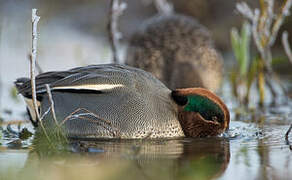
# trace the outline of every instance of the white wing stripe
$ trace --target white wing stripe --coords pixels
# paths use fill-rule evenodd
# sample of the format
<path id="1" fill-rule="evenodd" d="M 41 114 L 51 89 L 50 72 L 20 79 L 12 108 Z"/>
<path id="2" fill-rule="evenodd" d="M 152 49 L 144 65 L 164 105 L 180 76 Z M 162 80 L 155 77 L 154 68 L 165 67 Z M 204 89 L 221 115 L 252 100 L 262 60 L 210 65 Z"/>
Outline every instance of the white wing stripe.
<path id="1" fill-rule="evenodd" d="M 124 85 L 120 84 L 86 84 L 88 85 L 84 84 L 86 85 L 79 85 L 65 86 L 61 86 L 52 88 L 53 90 L 62 89 L 72 89 L 83 90 L 81 89 L 88 90 L 95 90 L 97 91 L 108 90 L 120 87 L 124 87 Z"/>

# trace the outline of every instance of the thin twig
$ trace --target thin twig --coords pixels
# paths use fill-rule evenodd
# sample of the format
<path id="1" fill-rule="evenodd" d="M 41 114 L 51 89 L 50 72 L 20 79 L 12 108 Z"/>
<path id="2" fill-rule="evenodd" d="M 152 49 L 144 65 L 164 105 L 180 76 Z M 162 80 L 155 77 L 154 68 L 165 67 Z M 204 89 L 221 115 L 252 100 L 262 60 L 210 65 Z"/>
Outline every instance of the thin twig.
<path id="1" fill-rule="evenodd" d="M 49 85 L 47 84 L 45 84 L 47 93 L 49 98 L 51 113 L 52 111 L 53 118 L 57 127 L 59 127 L 59 124 L 57 120 L 55 112 L 54 103 L 52 96 L 51 90 Z"/>
<path id="2" fill-rule="evenodd" d="M 166 1 L 168 0 L 154 0 L 154 3 L 157 10 L 160 14 L 163 14 L 168 15 L 173 13 L 173 5 L 170 3 Z"/>
<path id="3" fill-rule="evenodd" d="M 37 16 L 37 9 L 32 9 L 32 48 L 30 62 L 30 73 L 32 94 L 33 106 L 36 116 L 36 123 L 39 122 L 42 129 L 49 142 L 51 143 L 51 141 L 43 125 L 42 120 L 41 118 L 40 120 L 40 115 L 38 109 L 37 101 L 36 96 L 36 92 L 35 73 L 35 67 L 37 52 L 37 39 L 38 41 L 37 32 L 37 25 L 40 18 L 41 17 Z"/>
<path id="4" fill-rule="evenodd" d="M 38 41 L 37 34 L 37 25 L 40 18 L 40 17 L 36 15 L 37 11 L 37 9 L 32 9 L 32 49 L 30 61 L 30 68 L 31 84 L 32 94 L 33 106 L 36 116 L 36 121 L 38 122 L 40 119 L 40 115 L 38 109 L 37 101 L 36 96 L 36 92 L 35 75 L 35 65 L 37 53 L 37 39 Z"/>
<path id="5" fill-rule="evenodd" d="M 287 56 L 290 62 L 292 63 L 292 53 L 288 40 L 288 33 L 286 30 L 284 33 L 283 31 L 282 38 L 282 43 Z"/>
<path id="6" fill-rule="evenodd" d="M 35 62 L 36 68 L 37 70 L 39 74 L 40 74 L 44 72 L 38 62 L 37 61 Z M 28 55 L 28 57 L 29 61 L 32 57 L 30 56 L 32 56 L 30 52 Z"/>
<path id="7" fill-rule="evenodd" d="M 110 5 L 109 17 L 108 28 L 108 34 L 113 55 L 113 61 L 114 63 L 118 63 L 120 62 L 118 54 L 119 41 L 122 37 L 122 35 L 119 31 L 118 29 L 118 25 L 119 15 L 120 17 L 125 9 L 126 9 L 127 5 L 125 2 L 120 3 L 119 0 L 111 0 Z"/>

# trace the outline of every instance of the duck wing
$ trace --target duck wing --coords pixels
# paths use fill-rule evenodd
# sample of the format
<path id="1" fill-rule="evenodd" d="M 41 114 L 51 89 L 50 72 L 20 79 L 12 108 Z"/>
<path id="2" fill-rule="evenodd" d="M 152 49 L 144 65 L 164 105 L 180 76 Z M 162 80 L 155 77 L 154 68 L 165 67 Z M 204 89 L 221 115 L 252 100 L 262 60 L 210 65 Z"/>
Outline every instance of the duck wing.
<path id="1" fill-rule="evenodd" d="M 152 76 L 145 72 L 137 69 L 121 65 L 109 64 L 103 65 L 93 65 L 71 69 L 67 71 L 55 71 L 43 73 L 36 76 L 36 89 L 37 97 L 40 98 L 46 91 L 45 85 L 48 84 L 52 91 L 71 91 L 87 92 L 94 91 L 99 92 L 103 90 L 109 90 L 114 88 L 123 86 L 130 87 L 134 85 L 135 78 L 137 78 L 137 72 L 141 74 L 141 73 L 148 78 L 154 79 Z M 24 96 L 24 97 L 31 98 L 31 83 L 29 78 L 18 78 L 15 82 L 18 92 Z"/>

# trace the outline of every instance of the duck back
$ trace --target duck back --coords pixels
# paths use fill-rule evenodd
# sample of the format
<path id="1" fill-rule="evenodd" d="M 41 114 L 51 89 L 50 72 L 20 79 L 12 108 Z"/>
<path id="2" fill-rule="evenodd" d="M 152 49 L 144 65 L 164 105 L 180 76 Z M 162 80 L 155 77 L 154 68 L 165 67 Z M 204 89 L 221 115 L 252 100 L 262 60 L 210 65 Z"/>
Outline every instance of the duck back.
<path id="1" fill-rule="evenodd" d="M 174 137 L 185 136 L 177 119 L 177 112 L 175 104 L 170 98 L 170 90 L 148 72 L 127 66 L 109 64 L 107 65 L 94 65 L 72 69 L 68 71 L 50 72 L 38 75 L 36 78 L 37 90 L 37 96 L 40 103 L 40 111 L 42 115 L 50 108 L 50 102 L 45 88 L 45 84 L 49 84 L 51 88 L 53 97 L 58 124 L 61 124 L 69 137 L 86 138 L 139 138 L 148 137 L 152 138 L 163 137 Z M 21 78 L 16 83 L 17 87 L 20 93 L 26 97 L 31 99 L 31 88 L 29 84 L 29 80 Z M 43 120 L 46 127 L 54 127 L 56 124 L 51 114 L 45 116 Z"/>

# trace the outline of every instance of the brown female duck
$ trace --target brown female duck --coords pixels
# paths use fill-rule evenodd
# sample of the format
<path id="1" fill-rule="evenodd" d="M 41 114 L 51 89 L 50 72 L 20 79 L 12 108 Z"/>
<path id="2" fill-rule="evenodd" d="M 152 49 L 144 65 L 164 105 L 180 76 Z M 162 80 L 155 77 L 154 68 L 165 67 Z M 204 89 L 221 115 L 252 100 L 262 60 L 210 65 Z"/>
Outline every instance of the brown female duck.
<path id="1" fill-rule="evenodd" d="M 151 18 L 144 23 L 142 25 L 132 36 L 129 41 L 126 64 L 132 66 L 139 68 L 152 73 L 157 78 L 162 81 L 165 85 L 171 89 L 193 87 L 201 87 L 206 88 L 212 91 L 216 91 L 220 85 L 222 77 L 223 60 L 219 52 L 214 47 L 209 31 L 194 19 L 186 16 L 175 14 L 169 15 L 162 15 Z"/>

